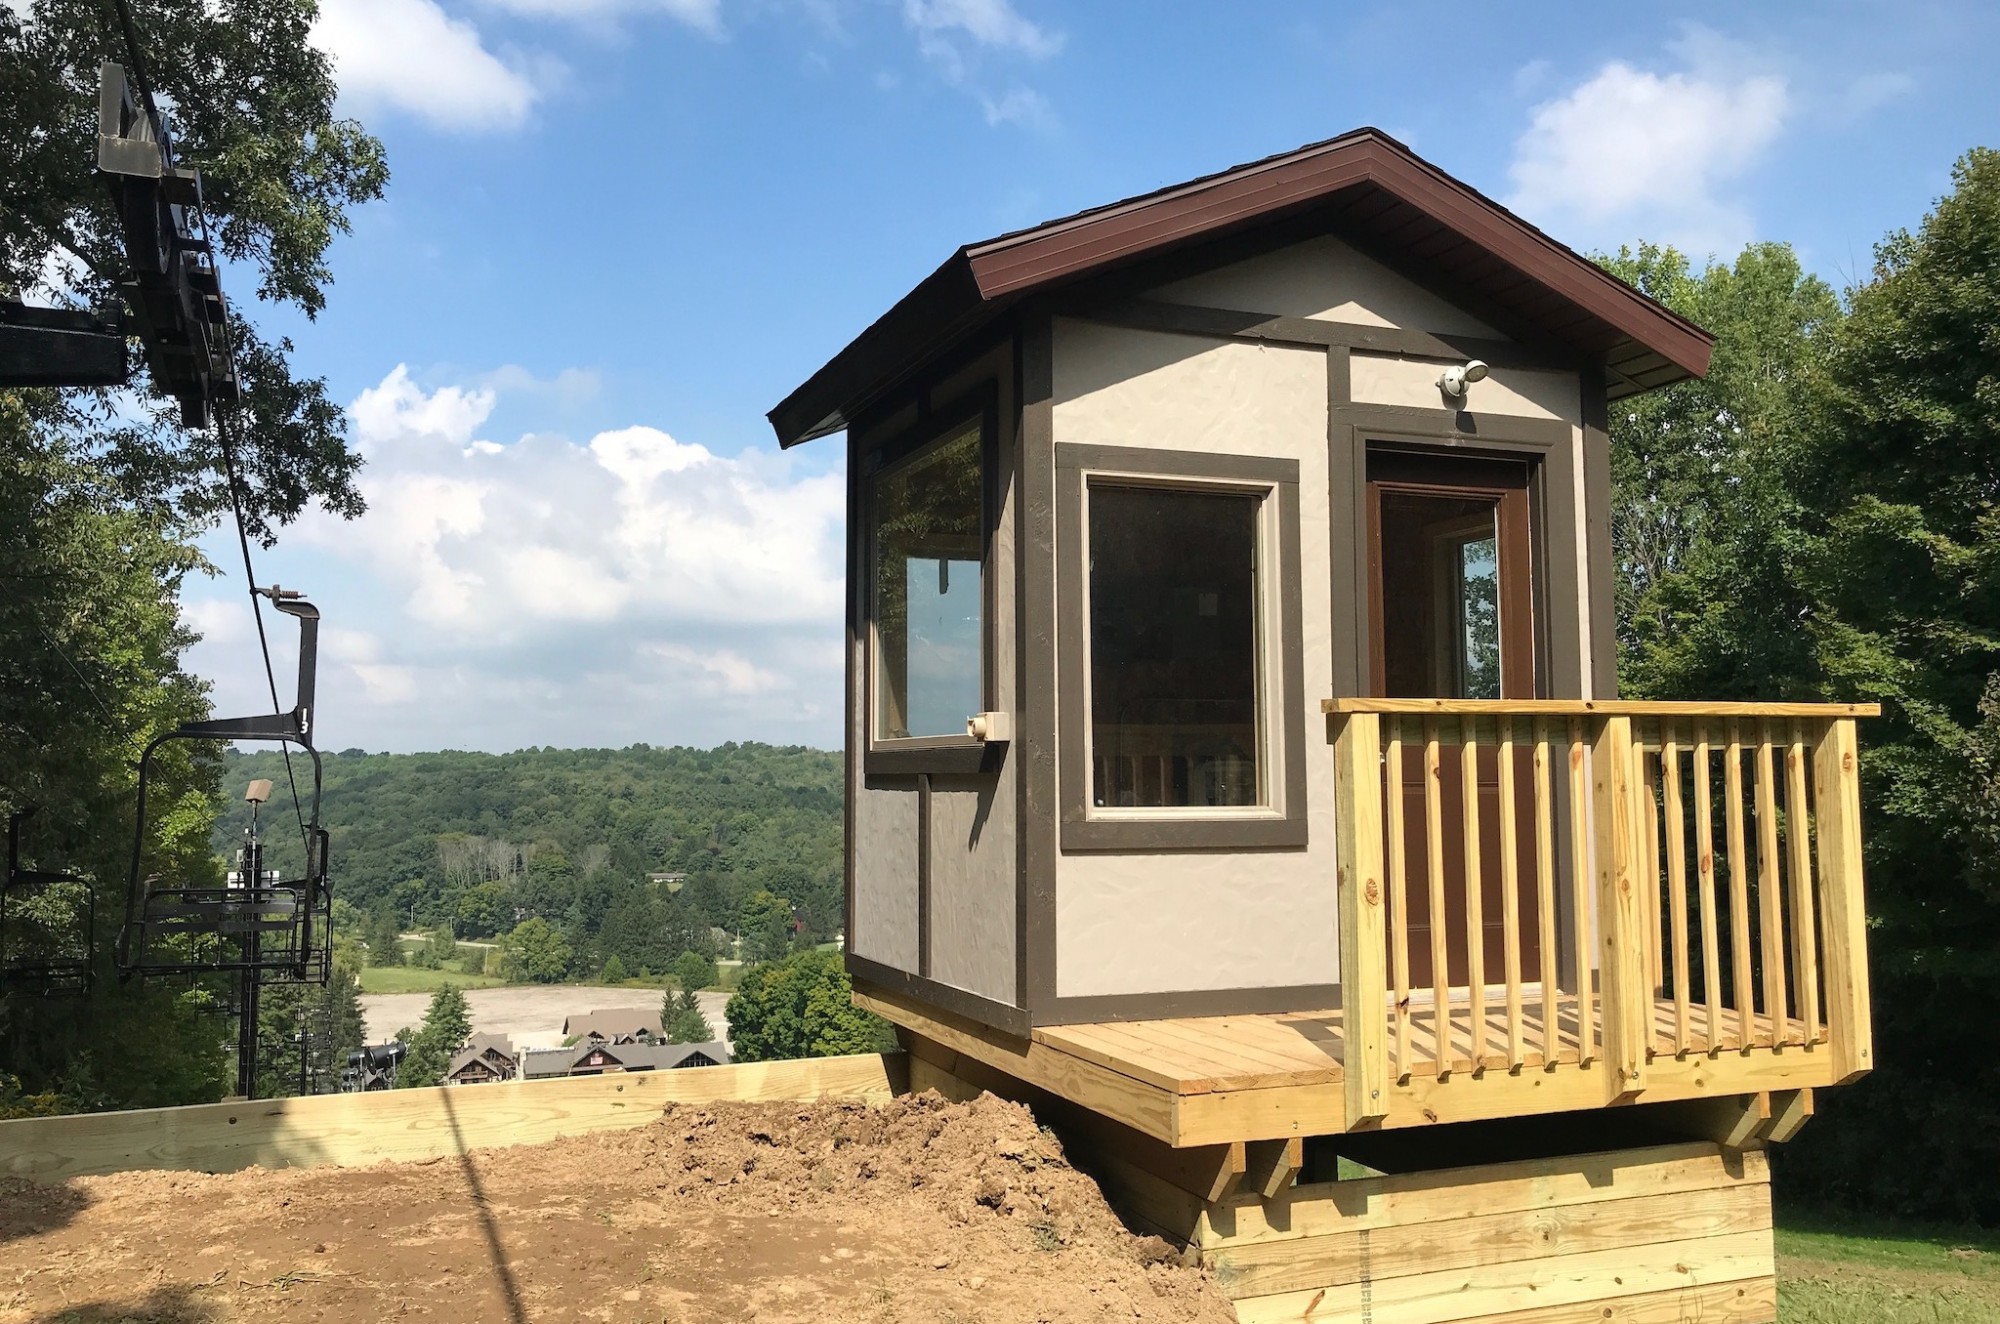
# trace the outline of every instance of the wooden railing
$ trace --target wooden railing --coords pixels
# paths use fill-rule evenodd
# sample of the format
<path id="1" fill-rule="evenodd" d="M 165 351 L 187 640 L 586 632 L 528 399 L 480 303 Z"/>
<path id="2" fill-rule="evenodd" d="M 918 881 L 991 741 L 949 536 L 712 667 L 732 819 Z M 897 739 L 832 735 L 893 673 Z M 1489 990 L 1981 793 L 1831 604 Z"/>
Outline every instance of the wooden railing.
<path id="1" fill-rule="evenodd" d="M 1871 1050 L 1861 869 L 1855 719 L 1876 713 L 1874 705 L 1347 699 L 1326 702 L 1336 754 L 1343 1006 L 1349 1125 L 1385 1116 L 1390 1082 L 1494 1070 L 1512 1073 L 1602 1063 L 1611 1097 L 1639 1094 L 1657 1057 L 1795 1049 L 1828 1055 L 1830 1080 L 1848 1079 L 1869 1069 Z"/>

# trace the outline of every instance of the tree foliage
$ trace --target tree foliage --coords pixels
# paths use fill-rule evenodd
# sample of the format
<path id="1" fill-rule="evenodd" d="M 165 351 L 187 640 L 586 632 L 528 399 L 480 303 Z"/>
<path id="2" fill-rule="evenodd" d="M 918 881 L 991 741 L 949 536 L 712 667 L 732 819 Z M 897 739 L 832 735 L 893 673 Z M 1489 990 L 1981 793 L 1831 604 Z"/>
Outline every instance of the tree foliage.
<path id="1" fill-rule="evenodd" d="M 1656 249 L 1623 255 L 1611 267 L 1718 334 L 1712 375 L 1622 405 L 1612 425 L 1623 686 L 1636 697 L 1881 700 L 1885 717 L 1864 725 L 1862 772 L 1877 1058 L 1873 1076 L 1821 1098 L 1819 1119 L 1781 1154 L 1785 1189 L 1884 1210 L 1951 1218 L 2000 1219 L 2000 1197 L 1990 1183 L 1941 1177 L 2000 1169 L 2000 1020 L 1968 1011 L 2000 1004 L 2000 631 L 2000 170 L 2000 154 L 1980 149 L 1958 162 L 1953 189 L 1915 231 L 1893 234 L 1878 249 L 1871 279 L 1851 292 L 1846 310 L 1781 247 L 1755 246 L 1734 264 L 1693 275 L 1678 255 Z"/>
<path id="2" fill-rule="evenodd" d="M 713 1042 L 717 1037 L 713 1028 L 705 1016 L 693 991 L 668 992 L 663 1000 L 662 1013 L 663 1036 L 668 1044 Z"/>
<path id="3" fill-rule="evenodd" d="M 807 948 L 780 961 L 751 967 L 725 1009 L 736 1059 L 742 1062 L 892 1051 L 897 1043 L 888 1023 L 852 1004 L 852 985 L 839 953 Z"/>
<path id="4" fill-rule="evenodd" d="M 453 1057 L 472 1036 L 469 1008 L 463 993 L 454 985 L 445 983 L 433 994 L 421 1026 L 407 1040 L 407 1053 L 395 1079 L 397 1088 L 429 1086 L 441 1083 Z"/>
<path id="5" fill-rule="evenodd" d="M 684 951 L 674 961 L 671 969 L 672 977 L 680 989 L 690 992 L 711 987 L 718 981 L 718 970 L 714 960 L 697 952 Z"/>

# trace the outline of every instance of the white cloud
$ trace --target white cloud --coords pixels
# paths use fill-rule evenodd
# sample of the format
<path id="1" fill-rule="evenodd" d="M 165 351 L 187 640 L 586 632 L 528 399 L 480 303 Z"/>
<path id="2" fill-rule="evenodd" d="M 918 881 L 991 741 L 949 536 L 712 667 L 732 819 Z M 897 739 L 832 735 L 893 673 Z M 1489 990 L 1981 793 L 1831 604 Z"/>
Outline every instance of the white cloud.
<path id="1" fill-rule="evenodd" d="M 446 14 L 434 0 L 323 0 L 309 39 L 330 55 L 342 98 L 361 109 L 384 108 L 407 112 L 443 129 L 465 131 L 515 128 L 524 122 L 539 96 L 535 82 L 488 51 L 474 25 Z"/>
<path id="2" fill-rule="evenodd" d="M 927 54 L 957 53 L 953 38 L 964 37 L 982 46 L 1016 50 L 1041 59 L 1058 53 L 1064 42 L 1063 34 L 1050 32 L 1022 16 L 1008 0 L 905 0 L 903 9 L 905 21 L 917 34 Z"/>
<path id="3" fill-rule="evenodd" d="M 1034 90 L 1016 86 L 997 98 L 981 97 L 988 124 L 996 126 L 1008 123 L 1018 124 L 1044 132 L 1052 132 L 1057 126 L 1057 119 L 1047 99 Z"/>
<path id="4" fill-rule="evenodd" d="M 721 0 L 485 0 L 490 5 L 513 13 L 540 18 L 559 18 L 598 23 L 622 14 L 661 13 L 710 36 L 721 36 Z"/>
<path id="5" fill-rule="evenodd" d="M 729 458 L 646 425 L 606 431 L 584 443 L 538 434 L 502 444 L 480 435 L 499 395 L 494 387 L 421 387 L 401 365 L 350 404 L 355 443 L 368 462 L 359 481 L 371 509 L 351 524 L 313 514 L 288 531 L 279 550 L 260 558 L 260 579 L 307 584 L 324 614 L 321 710 L 324 742 L 334 748 L 511 748 L 529 744 L 703 743 L 754 738 L 833 745 L 839 739 L 845 478 L 803 470 L 799 457 L 754 450 Z M 219 580 L 212 594 L 190 595 L 188 620 L 206 635 L 194 664 L 216 680 L 218 712 L 268 709 L 240 587 Z M 273 630 L 274 655 L 291 647 L 283 628 Z"/>
<path id="6" fill-rule="evenodd" d="M 1693 34 L 1677 47 L 1690 67 L 1662 74 L 1619 61 L 1609 63 L 1573 91 L 1537 106 L 1518 141 L 1509 171 L 1514 188 L 1507 204 L 1533 221 L 1581 244 L 1611 246 L 1643 238 L 1673 242 L 1698 253 L 1729 250 L 1752 237 L 1753 219 L 1726 191 L 1758 162 L 1783 129 L 1791 108 L 1787 82 L 1781 75 L 1755 70 L 1741 53 L 1704 34 Z"/>

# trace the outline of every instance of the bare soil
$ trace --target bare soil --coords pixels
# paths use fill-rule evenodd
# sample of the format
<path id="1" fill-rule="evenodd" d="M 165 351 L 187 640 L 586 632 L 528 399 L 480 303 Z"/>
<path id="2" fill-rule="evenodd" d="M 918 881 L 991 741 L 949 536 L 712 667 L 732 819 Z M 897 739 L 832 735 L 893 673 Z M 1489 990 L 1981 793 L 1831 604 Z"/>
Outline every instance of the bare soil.
<path id="1" fill-rule="evenodd" d="M 1132 1235 L 1024 1108 L 989 1096 L 959 1105 L 925 1093 L 873 1108 L 858 1103 L 678 1105 L 644 1128 L 413 1164 L 201 1174 L 150 1172 L 71 1180 L 57 1187 L 0 1179 L 0 1324 L 194 1324 L 310 1320 L 682 1322 L 728 1320 L 950 1324 L 954 1321 L 1147 1321 L 1228 1324 L 1235 1316 L 1216 1286 L 1160 1239 Z"/>

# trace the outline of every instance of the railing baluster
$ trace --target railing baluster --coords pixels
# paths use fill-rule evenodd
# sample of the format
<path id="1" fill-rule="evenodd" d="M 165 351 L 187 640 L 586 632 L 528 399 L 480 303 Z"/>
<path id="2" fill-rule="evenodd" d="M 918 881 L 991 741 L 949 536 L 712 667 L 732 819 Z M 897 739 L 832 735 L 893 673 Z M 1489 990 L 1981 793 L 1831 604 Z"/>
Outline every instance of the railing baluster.
<path id="1" fill-rule="evenodd" d="M 1387 864 L 1390 890 L 1396 1062 L 1394 1075 L 1406 1079 L 1412 1072 L 1410 1049 L 1410 952 L 1403 774 L 1404 719 L 1391 716 L 1385 754 Z"/>
<path id="2" fill-rule="evenodd" d="M 1659 801 L 1654 779 L 1647 766 L 1647 756 L 1635 739 L 1634 750 L 1634 772 L 1642 792 L 1641 849 L 1639 868 L 1644 938 L 1645 981 L 1653 997 L 1659 997 L 1664 987 L 1661 956 L 1660 863 L 1659 855 L 1660 821 Z M 1649 1007 L 1648 1024 L 1650 1046 L 1653 1016 Z"/>
<path id="3" fill-rule="evenodd" d="M 1441 1077 L 1453 1071 L 1450 1034 L 1448 943 L 1443 846 L 1441 767 L 1438 721 L 1426 717 L 1424 731 L 1427 881 L 1433 992 L 1433 1024 L 1435 1044 L 1435 1073 Z"/>
<path id="4" fill-rule="evenodd" d="M 1818 1042 L 1821 1037 L 1815 910 L 1813 898 L 1811 839 L 1807 802 L 1804 735 L 1799 721 L 1791 721 L 1786 759 L 1785 829 L 1791 889 L 1792 952 L 1794 976 L 1794 1003 L 1801 1019 L 1803 1044 Z"/>
<path id="5" fill-rule="evenodd" d="M 1594 991 L 1595 978 L 1592 957 L 1593 877 L 1591 820 L 1594 808 L 1586 760 L 1588 745 L 1583 718 L 1571 717 L 1567 720 L 1570 812 L 1572 943 L 1577 991 L 1579 1063 L 1591 1063 L 1597 1056 L 1598 1035 Z"/>
<path id="6" fill-rule="evenodd" d="M 1558 1029 L 1559 1003 L 1558 999 L 1560 954 L 1557 949 L 1554 841 L 1550 726 L 1547 718 L 1536 718 L 1534 764 L 1536 825 L 1535 838 L 1539 932 L 1537 950 L 1541 988 L 1542 1033 L 1540 1046 L 1545 1067 L 1556 1063 L 1560 1047 Z"/>
<path id="7" fill-rule="evenodd" d="M 1751 943 L 1752 937 L 1748 890 L 1749 864 L 1744 822 L 1743 753 L 1741 726 L 1734 718 L 1728 724 L 1725 773 L 1725 804 L 1726 838 L 1730 867 L 1732 969 L 1740 1048 L 1747 1049 L 1755 1043 L 1756 992 L 1753 978 Z"/>
<path id="8" fill-rule="evenodd" d="M 1485 1064 L 1487 1042 L 1482 861 L 1478 781 L 1478 742 L 1476 718 L 1467 714 L 1460 722 L 1461 824 L 1467 946 L 1469 1020 L 1471 1066 L 1474 1070 Z"/>
<path id="9" fill-rule="evenodd" d="M 1696 722 L 1693 788 L 1696 816 L 1696 844 L 1705 1003 L 1706 1050 L 1712 1053 L 1722 1045 L 1721 998 L 1721 976 L 1715 874 L 1710 770 L 1711 748 L 1709 723 L 1704 719 Z"/>
<path id="10" fill-rule="evenodd" d="M 1758 828 L 1758 886 L 1765 1009 L 1771 1028 L 1769 1044 L 1774 1047 L 1786 1042 L 1789 1036 L 1784 954 L 1783 881 L 1779 871 L 1773 738 L 1772 725 L 1768 719 L 1759 720 L 1755 764 L 1756 817 Z"/>
<path id="11" fill-rule="evenodd" d="M 1691 1052 L 1689 920 L 1686 894 L 1685 839 L 1678 730 L 1671 721 L 1663 721 L 1661 752 L 1663 811 L 1666 819 L 1668 908 L 1670 921 L 1674 991 L 1674 1050 L 1677 1057 Z"/>
<path id="12" fill-rule="evenodd" d="M 1498 763 L 1498 794 L 1497 805 L 1499 848 L 1502 885 L 1502 912 L 1508 1069 L 1518 1069 L 1525 1063 L 1518 863 L 1519 839 L 1516 806 L 1513 717 L 1502 715 L 1498 720 L 1496 747 Z"/>

